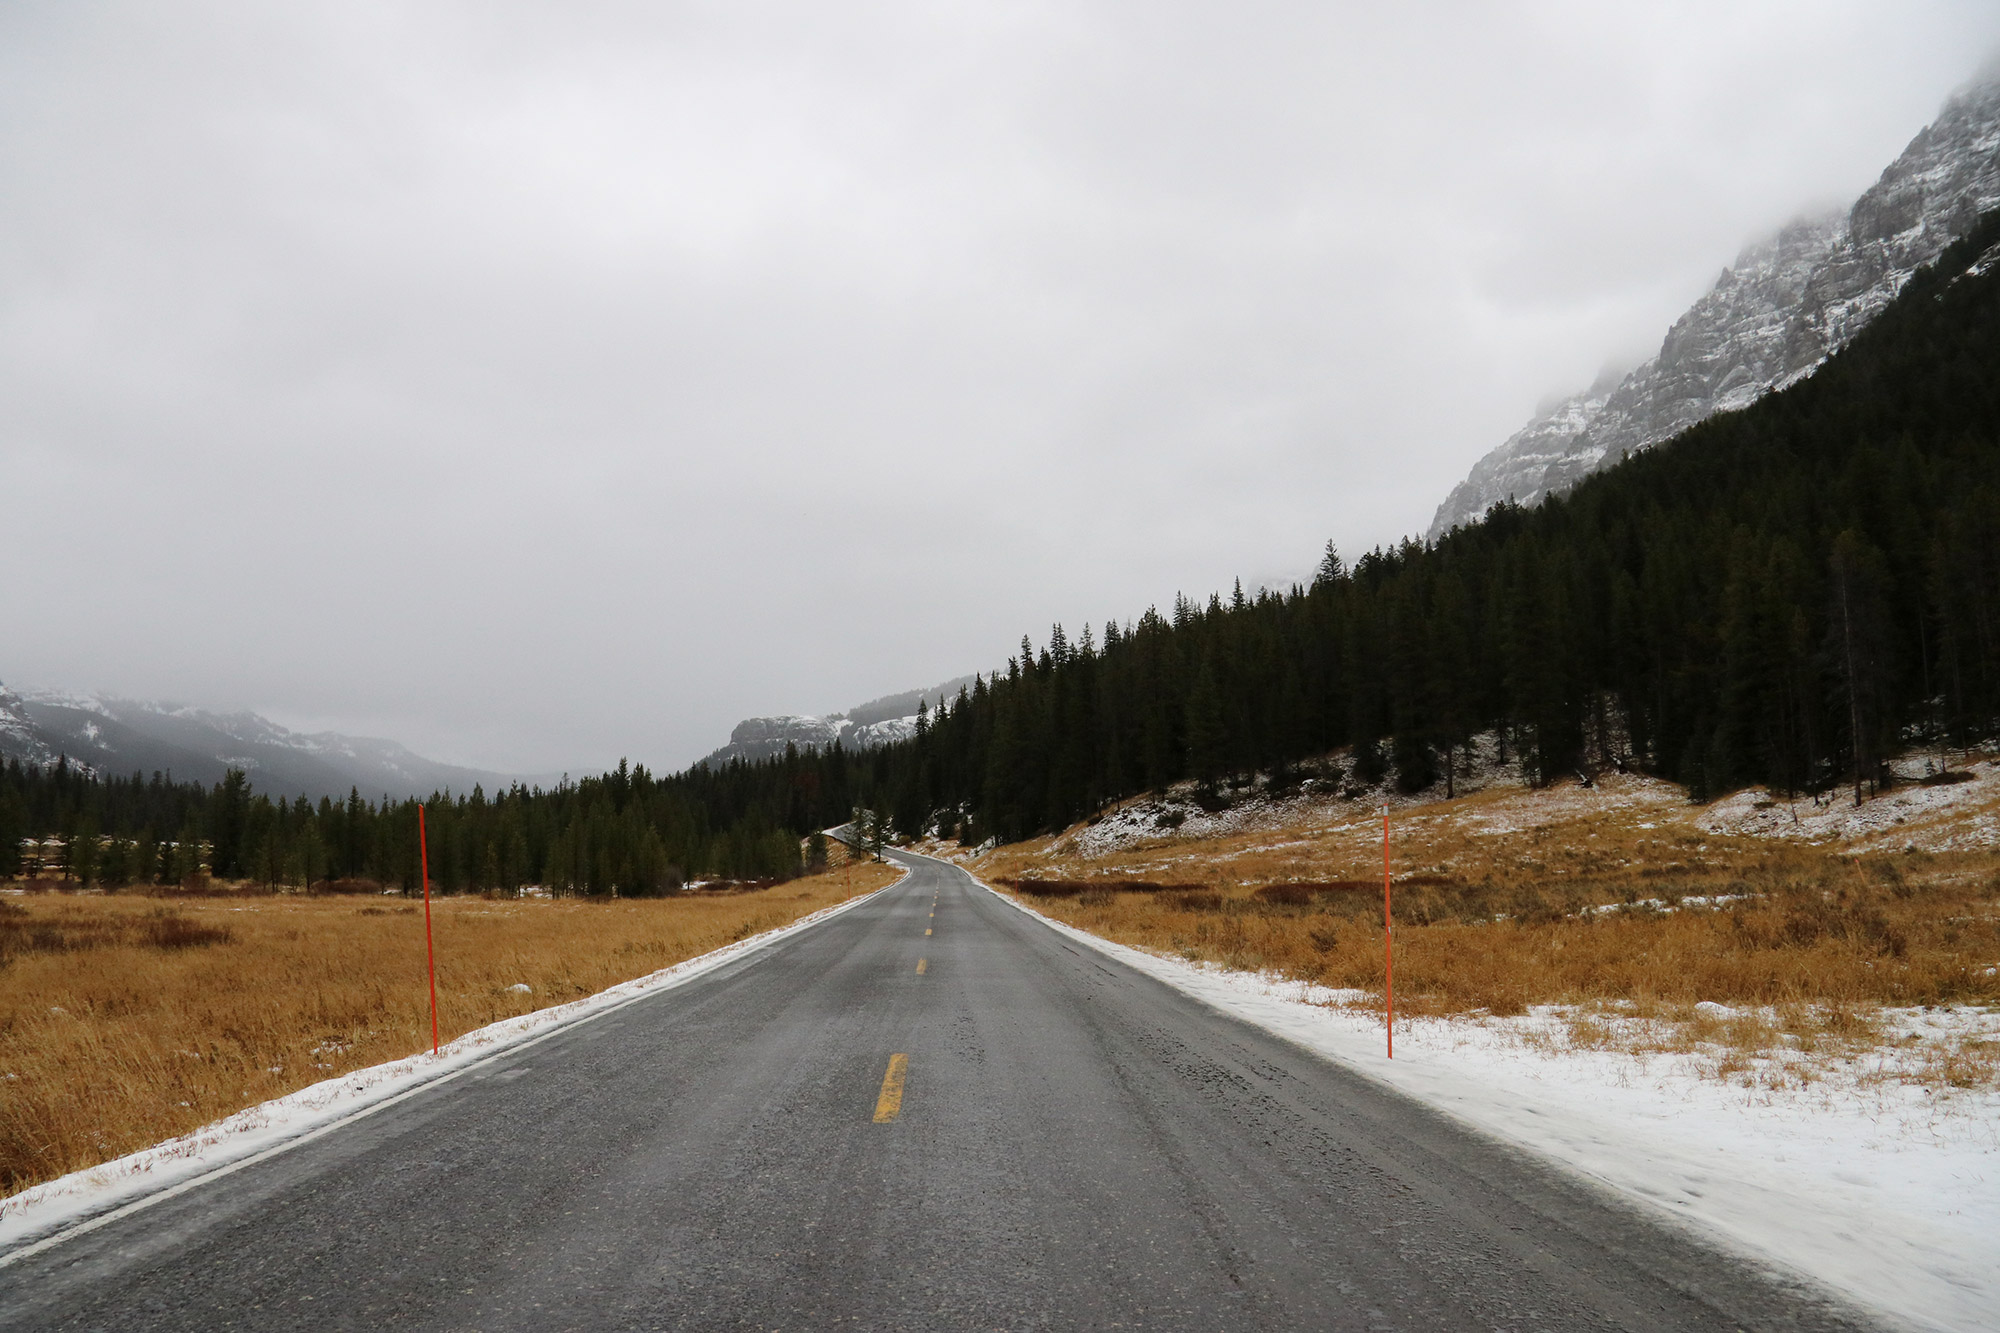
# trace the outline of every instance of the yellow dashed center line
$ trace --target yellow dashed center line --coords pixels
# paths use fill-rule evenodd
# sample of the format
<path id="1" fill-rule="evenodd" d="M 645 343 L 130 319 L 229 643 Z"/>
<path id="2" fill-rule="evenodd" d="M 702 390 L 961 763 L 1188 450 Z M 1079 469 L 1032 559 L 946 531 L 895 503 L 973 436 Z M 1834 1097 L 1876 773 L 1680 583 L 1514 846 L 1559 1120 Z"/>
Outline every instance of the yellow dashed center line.
<path id="1" fill-rule="evenodd" d="M 916 974 L 921 975 L 925 974 L 927 970 L 927 959 L 920 958 L 915 969 Z"/>
<path id="2" fill-rule="evenodd" d="M 874 1123 L 890 1123 L 899 1115 L 907 1067 L 907 1054 L 897 1053 L 891 1056 L 884 1078 L 873 1118 Z"/>
<path id="3" fill-rule="evenodd" d="M 925 934 L 927 936 L 932 936 L 932 929 L 927 927 Z"/>

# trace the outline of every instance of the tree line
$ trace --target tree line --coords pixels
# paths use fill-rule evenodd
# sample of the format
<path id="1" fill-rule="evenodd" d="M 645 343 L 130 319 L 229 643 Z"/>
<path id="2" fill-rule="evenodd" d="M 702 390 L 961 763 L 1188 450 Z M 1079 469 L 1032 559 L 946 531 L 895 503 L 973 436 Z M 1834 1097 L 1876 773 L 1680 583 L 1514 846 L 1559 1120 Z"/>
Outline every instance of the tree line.
<path id="1" fill-rule="evenodd" d="M 582 892 L 659 892 L 688 874 L 774 879 L 800 868 L 799 838 L 868 807 L 908 833 L 934 827 L 976 842 L 1059 828 L 1117 798 L 1191 778 L 1213 793 L 1225 777 L 1261 771 L 1285 782 L 1298 764 L 1349 746 L 1356 779 L 1451 792 L 1472 737 L 1488 735 L 1537 782 L 1596 765 L 1631 763 L 1687 784 L 1698 800 L 1753 781 L 1794 793 L 1851 787 L 1857 801 L 1905 744 L 1964 747 L 1995 735 L 2000 698 L 2000 262 L 2000 213 L 1991 214 L 1924 272 L 1860 336 L 1808 378 L 1623 461 L 1530 510 L 1509 503 L 1429 544 L 1411 540 L 1346 563 L 1330 544 L 1310 584 L 1192 600 L 1071 636 L 1061 627 L 919 719 L 914 738 L 863 753 L 835 747 L 659 777 L 632 766 L 550 790 L 434 796 L 428 804 L 434 880 L 446 890 L 540 884 Z M 171 877 L 196 845 L 214 872 L 282 883 L 365 876 L 408 886 L 416 876 L 415 802 L 270 800 L 236 772 L 215 787 L 10 766 L 0 773 L 0 859 L 37 831 L 124 841 L 139 872 Z"/>
<path id="2" fill-rule="evenodd" d="M 516 785 L 502 793 L 434 794 L 423 805 L 430 877 L 437 891 L 510 891 L 532 883 L 568 893 L 644 895 L 675 891 L 690 876 L 748 880 L 783 879 L 802 869 L 799 831 L 842 822 L 852 809 L 838 756 L 814 756 L 809 764 L 794 754 L 758 768 L 716 772 L 701 768 L 665 779 L 623 762 L 613 772 L 546 790 Z M 179 884 L 202 874 L 288 887 L 371 880 L 407 890 L 420 885 L 417 803 L 414 799 L 291 799 L 256 792 L 241 769 L 209 788 L 161 774 L 99 777 L 61 760 L 45 767 L 12 761 L 0 767 L 0 875 L 51 873 L 90 885 Z"/>

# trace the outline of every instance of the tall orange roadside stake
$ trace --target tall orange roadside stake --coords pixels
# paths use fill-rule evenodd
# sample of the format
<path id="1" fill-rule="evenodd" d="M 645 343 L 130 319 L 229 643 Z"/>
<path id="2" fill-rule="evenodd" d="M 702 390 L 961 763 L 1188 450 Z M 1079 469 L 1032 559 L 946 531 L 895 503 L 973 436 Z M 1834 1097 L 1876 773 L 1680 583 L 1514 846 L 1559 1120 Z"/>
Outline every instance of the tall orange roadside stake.
<path id="1" fill-rule="evenodd" d="M 427 848 L 423 805 L 419 803 L 417 808 L 420 848 L 420 871 L 423 883 L 427 952 L 434 1055 L 439 1051 L 439 1036 L 435 973 L 435 960 L 431 921 L 431 912 L 427 864 Z"/>
<path id="2" fill-rule="evenodd" d="M 1381 808 L 1383 823 L 1384 905 L 1385 945 L 1385 1030 L 1387 1046 L 1387 1057 L 1393 1059 L 1393 926 L 1391 910 L 1390 850 L 1389 831 L 1389 808 L 1385 803 Z"/>

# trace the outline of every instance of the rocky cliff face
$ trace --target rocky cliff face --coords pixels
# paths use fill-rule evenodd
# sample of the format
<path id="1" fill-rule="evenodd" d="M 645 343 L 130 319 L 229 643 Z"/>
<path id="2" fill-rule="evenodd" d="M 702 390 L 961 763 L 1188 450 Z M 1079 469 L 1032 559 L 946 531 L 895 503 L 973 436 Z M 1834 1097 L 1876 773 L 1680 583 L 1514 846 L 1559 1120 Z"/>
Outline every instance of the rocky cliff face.
<path id="1" fill-rule="evenodd" d="M 915 735 L 919 703 L 932 711 L 973 681 L 967 675 L 924 690 L 908 691 L 873 700 L 842 713 L 827 716 L 787 715 L 749 718 L 735 725 L 729 742 L 701 762 L 718 769 L 736 758 L 750 762 L 782 755 L 788 743 L 802 751 L 809 748 L 828 748 L 837 741 L 848 750 L 868 749 L 908 738 Z"/>
<path id="2" fill-rule="evenodd" d="M 1671 437 L 1713 413 L 1741 408 L 1759 396 L 1805 376 L 1859 332 L 1898 292 L 1915 270 L 1932 260 L 1983 212 L 2000 205 L 2000 65 L 1950 99 L 1939 115 L 1845 214 L 1797 220 L 1766 241 L 1752 245 L 1670 329 L 1658 354 L 1611 386 L 1600 382 L 1542 414 L 1483 459 L 1441 505 L 1427 534 L 1433 540 L 1508 498 L 1529 506 L 1633 452 Z"/>
<path id="3" fill-rule="evenodd" d="M 887 719 L 860 725 L 847 716 L 782 715 L 744 719 L 733 728 L 730 742 L 700 762 L 717 769 L 736 759 L 752 762 L 782 755 L 788 743 L 800 750 L 829 748 L 837 741 L 848 750 L 868 749 L 915 734 L 915 717 Z"/>

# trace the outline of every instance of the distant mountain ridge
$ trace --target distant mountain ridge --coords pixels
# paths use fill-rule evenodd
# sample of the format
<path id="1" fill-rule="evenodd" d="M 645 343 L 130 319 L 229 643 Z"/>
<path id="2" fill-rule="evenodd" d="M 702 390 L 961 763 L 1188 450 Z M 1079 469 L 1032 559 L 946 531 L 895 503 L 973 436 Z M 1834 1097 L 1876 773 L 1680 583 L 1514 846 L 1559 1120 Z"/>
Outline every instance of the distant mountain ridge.
<path id="1" fill-rule="evenodd" d="M 2000 205 L 2000 63 L 1994 64 L 1948 100 L 1939 114 L 1845 213 L 1799 218 L 1766 240 L 1750 245 L 1668 332 L 1657 355 L 1612 383 L 1601 381 L 1544 411 L 1480 461 L 1439 507 L 1427 534 L 1432 541 L 1509 498 L 1527 507 L 1567 490 L 1585 476 L 1672 436 L 1716 412 L 1736 410 L 1809 374 L 1867 325 L 1900 291 L 1911 275 L 1969 229 L 1981 213 Z"/>
<path id="2" fill-rule="evenodd" d="M 393 741 L 328 733 L 299 734 L 246 710 L 225 714 L 168 704 L 46 690 L 14 691 L 0 684 L 0 756 L 48 765 L 63 757 L 100 775 L 171 773 L 175 779 L 214 784 L 232 767 L 245 770 L 255 788 L 272 796 L 342 797 L 355 787 L 370 798 L 426 796 L 435 791 L 469 792 L 476 783 L 493 792 L 518 781 L 547 781 L 429 761 Z"/>
<path id="3" fill-rule="evenodd" d="M 776 715 L 744 719 L 733 728 L 730 742 L 699 762 L 717 769 L 738 758 L 748 762 L 782 755 L 788 743 L 800 749 L 831 747 L 836 741 L 849 749 L 868 749 L 914 736 L 919 702 L 934 712 L 940 700 L 954 696 L 961 687 L 970 687 L 974 677 L 967 675 L 927 689 L 900 692 L 861 704 L 843 713 L 825 715 Z"/>

